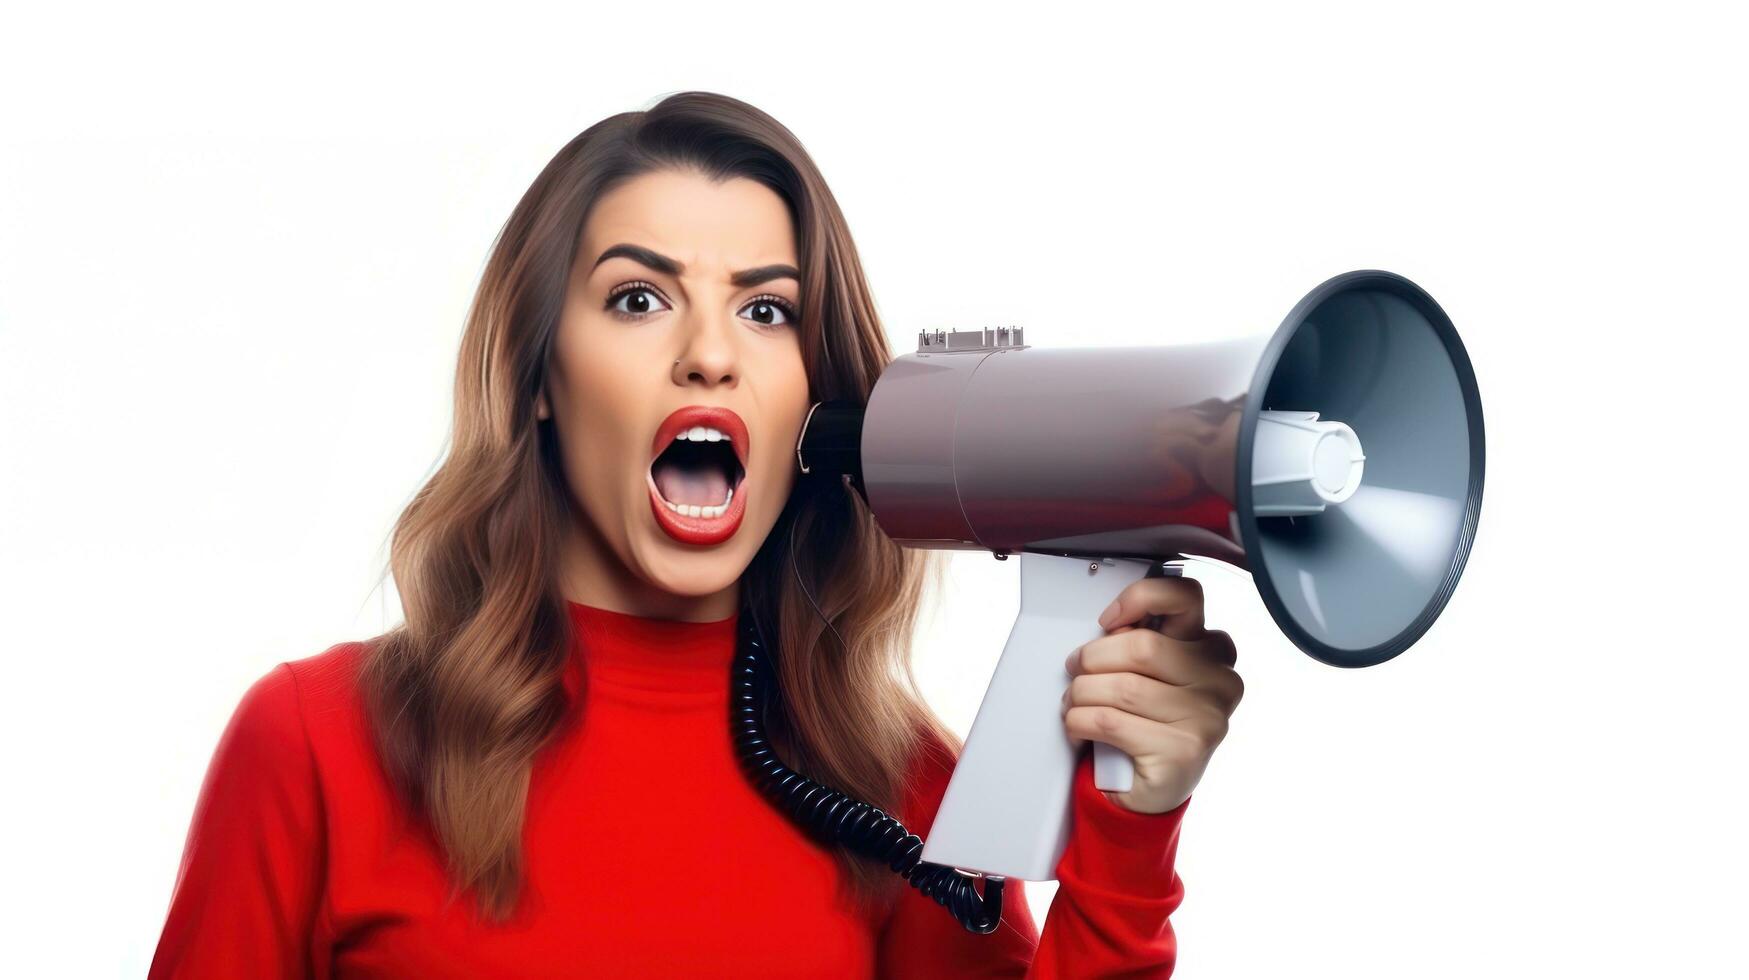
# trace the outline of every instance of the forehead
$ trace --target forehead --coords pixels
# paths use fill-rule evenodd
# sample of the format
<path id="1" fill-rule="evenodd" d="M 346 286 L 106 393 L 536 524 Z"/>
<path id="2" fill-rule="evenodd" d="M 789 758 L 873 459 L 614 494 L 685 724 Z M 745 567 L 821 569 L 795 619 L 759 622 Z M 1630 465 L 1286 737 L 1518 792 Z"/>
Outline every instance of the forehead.
<path id="1" fill-rule="evenodd" d="M 684 263 L 690 276 L 696 268 L 719 268 L 733 271 L 778 261 L 798 265 L 791 218 L 783 201 L 773 190 L 741 176 L 718 182 L 692 171 L 665 170 L 639 175 L 612 189 L 596 202 L 584 225 L 579 260 L 587 268 L 606 247 L 619 243 L 640 244 Z"/>

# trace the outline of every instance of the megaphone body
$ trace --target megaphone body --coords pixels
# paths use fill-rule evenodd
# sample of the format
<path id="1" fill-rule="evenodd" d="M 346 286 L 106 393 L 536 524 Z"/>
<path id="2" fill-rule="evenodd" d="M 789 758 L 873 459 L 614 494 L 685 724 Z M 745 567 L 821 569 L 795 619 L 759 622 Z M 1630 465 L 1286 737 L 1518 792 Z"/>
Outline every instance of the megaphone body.
<path id="1" fill-rule="evenodd" d="M 861 492 L 882 530 L 901 545 L 1020 556 L 1021 607 L 924 846 L 922 860 L 989 875 L 1048 881 L 1066 845 L 1075 751 L 1062 727 L 1058 704 L 1070 680 L 1063 665 L 1070 650 L 1101 635 L 1096 618 L 1124 587 L 1146 574 L 1172 574 L 1186 557 L 1214 559 L 1250 573 L 1276 623 L 1299 648 L 1325 663 L 1353 667 L 1381 663 L 1415 643 L 1442 610 L 1462 571 L 1479 515 L 1484 453 L 1481 408 L 1473 371 L 1451 322 L 1427 293 L 1391 272 L 1363 271 L 1336 277 L 1307 294 L 1276 331 L 1238 340 L 1176 346 L 1087 348 L 1030 348 L 1019 328 L 925 332 L 915 353 L 898 357 L 883 373 L 864 408 L 828 402 L 811 410 L 796 451 L 803 474 L 840 478 Z M 1129 789 L 1134 768 L 1118 749 L 1094 742 L 1096 785 L 1114 793 Z"/>

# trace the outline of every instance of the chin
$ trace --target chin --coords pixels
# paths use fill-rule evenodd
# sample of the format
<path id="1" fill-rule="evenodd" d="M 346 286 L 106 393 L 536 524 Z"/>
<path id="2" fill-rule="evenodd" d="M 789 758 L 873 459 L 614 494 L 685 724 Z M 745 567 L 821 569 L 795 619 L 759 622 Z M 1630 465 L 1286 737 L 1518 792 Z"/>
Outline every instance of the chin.
<path id="1" fill-rule="evenodd" d="M 687 547 L 670 540 L 660 531 L 653 531 L 652 549 L 642 564 L 651 583 L 673 595 L 700 597 L 716 594 L 732 586 L 744 573 L 753 556 L 753 549 L 743 548 L 739 540 L 734 539 L 706 548 Z"/>

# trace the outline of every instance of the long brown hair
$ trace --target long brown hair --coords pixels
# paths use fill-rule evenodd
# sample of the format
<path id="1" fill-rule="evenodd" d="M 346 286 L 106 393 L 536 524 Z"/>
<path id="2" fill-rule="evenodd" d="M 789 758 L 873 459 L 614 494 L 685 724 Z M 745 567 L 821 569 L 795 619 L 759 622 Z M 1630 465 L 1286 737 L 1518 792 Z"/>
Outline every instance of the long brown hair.
<path id="1" fill-rule="evenodd" d="M 801 343 L 813 400 L 865 400 L 891 355 L 845 220 L 824 180 L 798 140 L 776 120 L 744 102 L 708 92 L 671 94 L 649 110 L 616 114 L 586 129 L 560 150 L 527 189 L 495 241 L 467 318 L 459 356 L 449 452 L 398 519 L 391 534 L 390 561 L 405 623 L 370 641 L 361 677 L 385 769 L 413 811 L 428 823 L 448 862 L 453 897 L 472 888 L 482 916 L 501 922 L 513 913 L 523 884 L 522 826 L 532 758 L 568 717 L 560 676 L 571 647 L 570 622 L 556 573 L 564 521 L 573 519 L 552 425 L 535 418 L 568 280 L 588 210 L 606 191 L 637 175 L 663 168 L 693 168 L 713 179 L 748 177 L 776 191 L 790 209 L 801 269 Z M 893 814 L 920 751 L 959 752 L 959 740 L 923 702 L 911 671 L 908 648 L 922 590 L 940 569 L 935 555 L 899 547 L 881 531 L 855 491 L 840 487 L 795 492 L 742 577 L 743 615 L 752 609 L 766 629 L 782 698 L 767 730 L 790 767 Z M 835 848 L 851 898 L 878 904 L 901 882 L 888 868 Z M 822 612 L 802 594 L 799 575 Z"/>

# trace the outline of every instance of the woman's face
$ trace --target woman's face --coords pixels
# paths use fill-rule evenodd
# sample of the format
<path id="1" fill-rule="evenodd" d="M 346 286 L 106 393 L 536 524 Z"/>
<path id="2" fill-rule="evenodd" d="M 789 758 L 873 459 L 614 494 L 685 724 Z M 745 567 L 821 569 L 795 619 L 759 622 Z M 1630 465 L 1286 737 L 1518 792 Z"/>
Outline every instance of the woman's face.
<path id="1" fill-rule="evenodd" d="M 740 576 L 777 520 L 793 485 L 796 441 L 811 402 L 799 338 L 798 259 L 792 222 L 780 196 L 757 182 L 737 177 L 718 184 L 692 171 L 664 170 L 635 177 L 599 198 L 585 222 L 537 415 L 553 420 L 571 494 L 584 518 L 565 546 L 565 593 L 577 601 L 642 615 L 699 620 L 722 619 L 734 614 Z"/>

